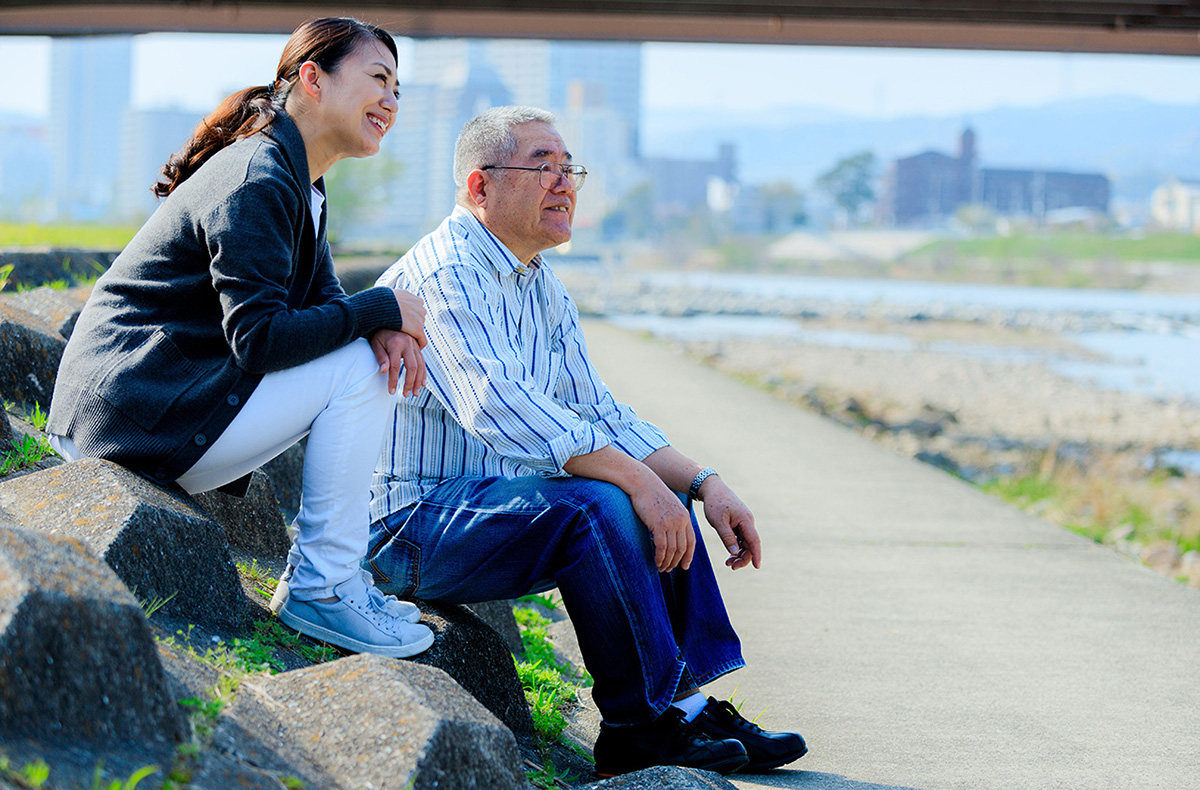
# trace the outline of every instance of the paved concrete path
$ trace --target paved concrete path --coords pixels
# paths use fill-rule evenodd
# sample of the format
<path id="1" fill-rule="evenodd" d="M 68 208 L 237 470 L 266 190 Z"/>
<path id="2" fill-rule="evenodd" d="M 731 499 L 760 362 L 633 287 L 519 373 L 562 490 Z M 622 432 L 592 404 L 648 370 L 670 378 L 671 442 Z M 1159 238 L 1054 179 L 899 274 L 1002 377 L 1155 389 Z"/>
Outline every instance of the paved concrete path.
<path id="1" fill-rule="evenodd" d="M 709 692 L 746 700 L 743 711 L 767 727 L 797 729 L 806 736 L 811 753 L 791 767 L 767 774 L 731 777 L 737 786 L 859 790 L 894 788 L 1200 788 L 1200 593 L 1156 574 L 1112 551 L 1018 511 L 937 470 L 898 456 L 832 423 L 689 361 L 668 347 L 601 323 L 589 322 L 587 332 L 595 363 L 616 394 L 665 431 L 680 451 L 717 468 L 755 512 L 766 550 L 762 569 L 719 573 L 733 621 L 743 638 L 748 667 L 714 683 Z M 724 551 L 715 539 L 707 542 L 712 556 Z"/>

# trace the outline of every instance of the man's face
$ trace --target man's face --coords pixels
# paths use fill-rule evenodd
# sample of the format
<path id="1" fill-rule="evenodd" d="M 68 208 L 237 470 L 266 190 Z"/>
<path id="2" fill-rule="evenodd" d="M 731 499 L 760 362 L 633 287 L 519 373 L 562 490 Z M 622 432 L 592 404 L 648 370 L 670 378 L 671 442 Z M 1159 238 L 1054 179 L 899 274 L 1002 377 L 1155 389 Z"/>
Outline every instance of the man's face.
<path id="1" fill-rule="evenodd" d="M 577 194 L 567 178 L 560 178 L 551 190 L 541 187 L 540 173 L 520 170 L 487 170 L 486 203 L 481 206 L 481 220 L 521 261 L 528 262 L 539 252 L 569 241 Z M 571 156 L 558 132 L 547 123 L 529 122 L 513 128 L 518 150 L 508 162 L 495 163 L 507 166 L 536 168 L 546 162 L 554 166 L 571 163 Z"/>

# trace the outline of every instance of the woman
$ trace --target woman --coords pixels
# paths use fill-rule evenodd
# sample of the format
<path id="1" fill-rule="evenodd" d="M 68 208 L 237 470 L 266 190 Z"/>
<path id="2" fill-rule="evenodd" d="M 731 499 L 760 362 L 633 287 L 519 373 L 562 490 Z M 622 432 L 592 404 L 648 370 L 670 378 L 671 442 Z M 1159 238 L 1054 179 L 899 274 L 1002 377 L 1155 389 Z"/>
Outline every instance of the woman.
<path id="1" fill-rule="evenodd" d="M 308 434 L 297 533 L 288 561 L 294 567 L 280 619 L 297 630 L 351 650 L 403 657 L 419 653 L 434 641 L 415 607 L 381 595 L 359 565 L 368 535 L 368 487 L 402 365 L 405 395 L 416 391 L 424 382 L 424 309 L 419 297 L 379 287 L 348 297 L 334 275 L 327 240 L 322 177 L 338 159 L 375 155 L 398 110 L 395 43 L 387 31 L 349 19 L 318 19 L 298 27 L 283 50 L 274 83 L 233 94 L 199 125 L 186 146 L 169 160 L 154 191 L 165 200 L 94 288 L 63 355 L 47 428 L 65 458 L 109 458 L 163 485 L 173 481 L 191 494 L 241 482 L 256 468 Z"/>

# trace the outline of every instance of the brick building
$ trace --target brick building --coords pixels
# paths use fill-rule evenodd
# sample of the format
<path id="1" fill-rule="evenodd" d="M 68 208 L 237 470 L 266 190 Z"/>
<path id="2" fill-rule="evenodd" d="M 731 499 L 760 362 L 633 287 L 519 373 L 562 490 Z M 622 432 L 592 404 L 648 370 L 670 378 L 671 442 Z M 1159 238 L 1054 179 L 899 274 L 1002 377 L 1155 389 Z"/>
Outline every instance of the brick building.
<path id="1" fill-rule="evenodd" d="M 969 128 L 962 131 L 957 156 L 931 151 L 896 160 L 884 178 L 881 205 L 881 219 L 887 223 L 902 226 L 928 226 L 944 224 L 964 205 L 981 205 L 1001 216 L 1031 218 L 1042 222 L 1050 212 L 1068 208 L 1081 208 L 1107 215 L 1110 196 L 1110 186 L 1107 177 L 1101 174 L 1058 172 L 1060 171 L 981 168 L 977 165 L 976 134 Z"/>

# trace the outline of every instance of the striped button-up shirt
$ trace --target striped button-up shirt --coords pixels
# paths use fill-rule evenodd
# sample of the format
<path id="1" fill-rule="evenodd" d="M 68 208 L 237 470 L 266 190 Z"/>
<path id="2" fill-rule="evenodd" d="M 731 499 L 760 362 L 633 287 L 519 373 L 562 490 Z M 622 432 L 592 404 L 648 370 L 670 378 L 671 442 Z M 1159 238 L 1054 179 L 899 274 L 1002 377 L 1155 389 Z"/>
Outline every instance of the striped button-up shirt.
<path id="1" fill-rule="evenodd" d="M 427 309 L 427 386 L 417 396 L 397 399 L 372 486 L 371 518 L 379 519 L 413 503 L 446 479 L 467 476 L 565 475 L 563 465 L 574 456 L 589 453 L 610 444 L 639 460 L 669 443 L 657 427 L 638 419 L 632 408 L 616 401 L 591 364 L 574 303 L 559 280 L 540 257 L 526 267 L 468 210 L 458 206 L 439 228 L 421 240 L 379 278 L 377 284 L 403 288 L 422 297 Z"/>

